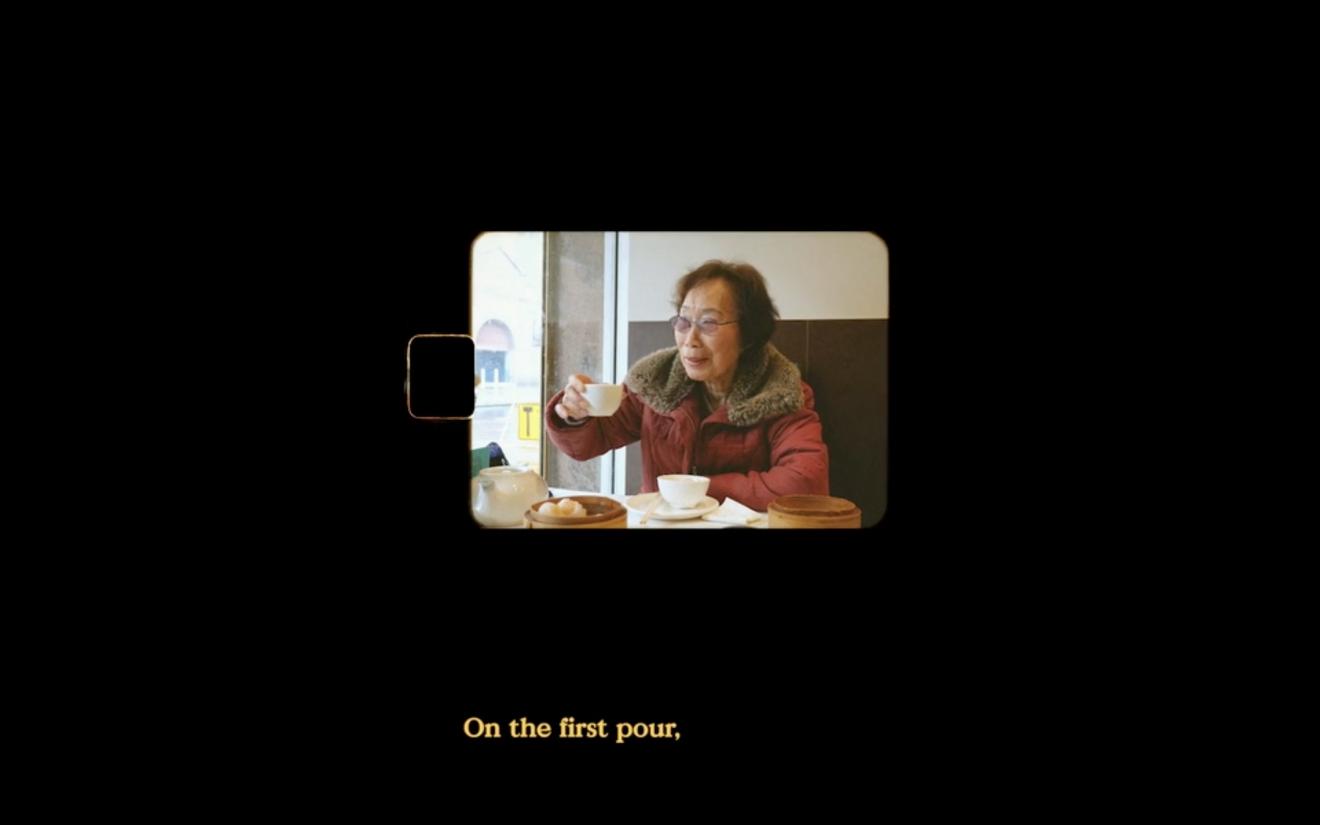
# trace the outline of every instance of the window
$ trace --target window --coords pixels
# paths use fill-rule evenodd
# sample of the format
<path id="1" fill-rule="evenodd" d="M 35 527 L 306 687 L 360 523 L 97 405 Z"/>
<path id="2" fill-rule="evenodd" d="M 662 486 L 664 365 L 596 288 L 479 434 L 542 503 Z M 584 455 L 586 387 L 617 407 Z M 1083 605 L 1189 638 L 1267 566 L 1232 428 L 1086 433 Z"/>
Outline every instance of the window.
<path id="1" fill-rule="evenodd" d="M 472 249 L 472 326 L 476 350 L 474 370 L 480 379 L 471 430 L 471 448 L 476 449 L 497 442 L 511 464 L 529 467 L 541 473 L 542 330 L 544 270 L 544 232 L 486 232 L 477 238 Z"/>

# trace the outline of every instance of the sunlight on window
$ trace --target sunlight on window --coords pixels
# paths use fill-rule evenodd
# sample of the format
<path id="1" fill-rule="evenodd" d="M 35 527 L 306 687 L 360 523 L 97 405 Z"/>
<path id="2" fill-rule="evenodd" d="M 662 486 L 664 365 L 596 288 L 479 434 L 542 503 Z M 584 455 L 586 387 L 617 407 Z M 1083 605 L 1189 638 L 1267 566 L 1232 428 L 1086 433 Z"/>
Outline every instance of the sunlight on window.
<path id="1" fill-rule="evenodd" d="M 476 349 L 474 371 L 481 377 L 472 424 L 472 449 L 497 443 L 512 466 L 528 466 L 540 473 L 543 274 L 544 270 L 544 232 L 487 232 L 474 242 L 472 260 L 472 326 Z"/>

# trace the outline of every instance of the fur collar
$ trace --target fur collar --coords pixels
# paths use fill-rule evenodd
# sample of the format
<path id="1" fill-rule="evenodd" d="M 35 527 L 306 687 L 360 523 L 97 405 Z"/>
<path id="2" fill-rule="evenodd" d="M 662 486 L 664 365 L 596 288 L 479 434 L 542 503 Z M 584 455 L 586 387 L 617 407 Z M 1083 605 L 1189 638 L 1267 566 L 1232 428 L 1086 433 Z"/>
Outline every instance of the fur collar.
<path id="1" fill-rule="evenodd" d="M 745 357 L 740 364 L 729 393 L 724 402 L 730 422 L 738 426 L 748 426 L 801 409 L 804 402 L 799 369 L 772 345 L 767 343 L 759 354 Z M 671 413 L 697 386 L 687 376 L 676 347 L 670 347 L 645 356 L 633 365 L 625 380 L 629 390 L 637 394 L 653 409 L 661 413 Z"/>

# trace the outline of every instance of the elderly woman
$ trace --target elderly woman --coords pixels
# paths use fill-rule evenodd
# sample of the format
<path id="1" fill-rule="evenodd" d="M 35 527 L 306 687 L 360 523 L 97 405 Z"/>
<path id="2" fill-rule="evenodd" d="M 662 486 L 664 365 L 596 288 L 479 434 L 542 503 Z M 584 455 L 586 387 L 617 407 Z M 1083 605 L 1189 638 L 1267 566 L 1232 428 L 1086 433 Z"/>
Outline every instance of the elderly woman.
<path id="1" fill-rule="evenodd" d="M 763 512 L 778 495 L 828 493 L 828 455 L 811 388 L 801 379 L 799 369 L 769 342 L 778 314 L 761 274 L 750 265 L 711 260 L 679 279 L 674 296 L 677 314 L 671 318 L 676 346 L 647 355 L 634 364 L 624 381 L 625 397 L 619 409 L 610 417 L 590 417 L 584 394 L 589 377 L 577 374 L 546 404 L 546 432 L 556 447 L 575 460 L 586 460 L 641 439 L 643 492 L 657 491 L 657 475 L 696 474 L 711 478 L 708 494 L 718 500 L 728 497 Z"/>

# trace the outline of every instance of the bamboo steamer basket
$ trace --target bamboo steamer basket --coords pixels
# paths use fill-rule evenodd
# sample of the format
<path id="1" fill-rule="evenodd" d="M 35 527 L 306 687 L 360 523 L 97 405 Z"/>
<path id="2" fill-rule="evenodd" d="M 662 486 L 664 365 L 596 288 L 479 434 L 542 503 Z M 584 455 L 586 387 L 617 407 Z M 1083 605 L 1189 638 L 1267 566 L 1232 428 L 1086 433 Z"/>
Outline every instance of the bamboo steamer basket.
<path id="1" fill-rule="evenodd" d="M 774 499 L 768 506 L 769 528 L 801 528 L 814 529 L 861 528 L 861 511 L 853 502 L 842 498 L 814 495 L 789 495 Z"/>
<path id="2" fill-rule="evenodd" d="M 582 517 L 569 517 L 557 515 L 543 515 L 537 512 L 538 508 L 547 501 L 556 504 L 566 497 L 556 497 L 535 502 L 524 514 L 524 523 L 528 528 L 541 529 L 627 528 L 627 509 L 617 501 L 603 496 L 580 495 L 568 497 L 581 502 L 587 511 L 587 515 Z"/>

